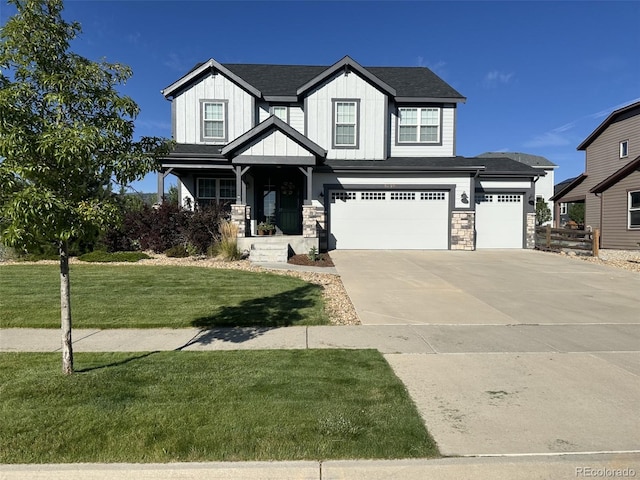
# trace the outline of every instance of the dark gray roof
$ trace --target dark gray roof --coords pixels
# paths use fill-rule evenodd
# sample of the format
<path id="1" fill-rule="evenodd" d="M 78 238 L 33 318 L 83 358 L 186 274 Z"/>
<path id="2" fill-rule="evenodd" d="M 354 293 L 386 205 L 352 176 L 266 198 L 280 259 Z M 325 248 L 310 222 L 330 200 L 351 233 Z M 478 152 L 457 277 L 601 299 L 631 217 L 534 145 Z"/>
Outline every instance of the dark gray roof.
<path id="1" fill-rule="evenodd" d="M 480 170 L 481 175 L 492 174 L 506 174 L 538 176 L 542 172 L 531 167 L 507 158 L 470 158 L 457 156 L 453 158 L 449 157 L 391 157 L 385 160 L 335 160 L 327 159 L 324 164 L 334 169 L 361 169 L 365 170 L 376 169 L 386 170 L 405 169 L 445 171 L 452 171 L 456 170 L 469 171 Z"/>
<path id="2" fill-rule="evenodd" d="M 544 157 L 525 153 L 515 152 L 486 152 L 477 156 L 481 158 L 489 157 L 496 158 L 504 157 L 509 158 L 521 163 L 534 167 L 536 166 L 541 167 L 555 167 L 556 165 Z"/>
<path id="3" fill-rule="evenodd" d="M 221 64 L 225 67 L 267 96 L 296 96 L 297 89 L 325 71 L 330 66 L 294 65 L 244 64 Z M 363 67 L 368 71 L 395 89 L 398 97 L 424 97 L 460 99 L 466 98 L 430 70 L 424 67 Z M 198 63 L 192 71 L 203 65 L 203 63 Z"/>
<path id="4" fill-rule="evenodd" d="M 191 144 L 177 143 L 171 153 L 171 154 L 184 155 L 194 155 L 221 156 L 221 151 L 224 145 Z"/>
<path id="5" fill-rule="evenodd" d="M 567 186 L 579 177 L 572 177 L 558 183 L 554 185 L 554 195 L 558 193 Z"/>

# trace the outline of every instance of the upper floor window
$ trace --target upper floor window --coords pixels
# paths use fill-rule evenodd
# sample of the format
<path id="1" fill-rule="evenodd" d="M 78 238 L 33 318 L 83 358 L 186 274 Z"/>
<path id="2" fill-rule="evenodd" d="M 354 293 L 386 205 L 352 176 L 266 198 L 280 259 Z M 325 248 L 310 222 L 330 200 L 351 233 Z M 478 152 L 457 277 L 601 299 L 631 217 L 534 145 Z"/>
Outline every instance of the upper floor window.
<path id="1" fill-rule="evenodd" d="M 440 108 L 435 107 L 411 108 L 407 108 L 401 107 L 399 111 L 398 143 L 440 143 Z"/>
<path id="2" fill-rule="evenodd" d="M 620 142 L 620 148 L 619 152 L 620 158 L 624 158 L 628 157 L 629 151 L 628 153 L 629 141 L 627 140 L 623 140 L 625 141 Z"/>
<path id="3" fill-rule="evenodd" d="M 275 116 L 281 120 L 286 123 L 288 123 L 289 119 L 288 118 L 288 107 L 286 106 L 271 106 L 270 110 L 271 114 Z"/>
<path id="4" fill-rule="evenodd" d="M 628 224 L 629 228 L 640 228 L 640 191 L 633 191 L 628 193 L 629 197 L 628 202 L 629 209 L 628 218 Z"/>
<path id="5" fill-rule="evenodd" d="M 226 101 L 212 101 L 206 100 L 201 102 L 202 113 L 202 133 L 201 137 L 203 141 L 210 140 L 217 140 L 226 141 L 227 135 L 226 121 L 227 113 L 227 105 Z"/>
<path id="6" fill-rule="evenodd" d="M 334 148 L 358 148 L 359 100 L 334 100 L 333 123 L 333 144 Z"/>

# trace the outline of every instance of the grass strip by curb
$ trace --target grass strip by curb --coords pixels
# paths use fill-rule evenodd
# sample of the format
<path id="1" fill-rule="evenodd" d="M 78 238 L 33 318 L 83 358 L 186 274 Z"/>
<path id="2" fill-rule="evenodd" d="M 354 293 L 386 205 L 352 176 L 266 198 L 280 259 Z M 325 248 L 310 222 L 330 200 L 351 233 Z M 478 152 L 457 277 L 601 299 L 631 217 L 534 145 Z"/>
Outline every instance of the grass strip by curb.
<path id="1" fill-rule="evenodd" d="M 111 353 L 76 353 L 77 374 L 65 377 L 60 373 L 59 354 L 0 353 L 0 410 L 3 420 L 0 430 L 0 463 L 137 462 L 298 460 L 412 458 L 437 456 L 438 452 L 405 389 L 380 353 L 372 350 L 287 350 L 281 351 Z"/>

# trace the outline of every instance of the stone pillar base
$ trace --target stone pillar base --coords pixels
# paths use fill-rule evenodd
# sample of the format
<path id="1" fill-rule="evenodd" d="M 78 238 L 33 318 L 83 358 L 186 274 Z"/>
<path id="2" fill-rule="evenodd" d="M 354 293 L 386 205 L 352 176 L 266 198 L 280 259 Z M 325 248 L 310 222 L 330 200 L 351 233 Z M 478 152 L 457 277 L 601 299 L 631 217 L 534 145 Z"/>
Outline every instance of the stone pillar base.
<path id="1" fill-rule="evenodd" d="M 313 205 L 303 205 L 303 237 L 308 238 L 321 238 L 326 232 L 326 223 L 324 211 L 323 207 L 317 207 Z"/>
<path id="2" fill-rule="evenodd" d="M 535 212 L 531 213 L 527 213 L 526 238 L 526 243 L 525 248 L 530 249 L 535 249 L 535 236 L 536 220 L 536 216 Z"/>
<path id="3" fill-rule="evenodd" d="M 237 225 L 238 229 L 237 237 L 241 238 L 243 237 L 250 236 L 249 219 L 250 221 L 250 206 L 242 204 L 231 204 L 231 222 Z"/>
<path id="4" fill-rule="evenodd" d="M 455 211 L 452 213 L 451 232 L 451 250 L 475 250 L 474 240 L 475 218 L 475 212 L 471 211 Z"/>

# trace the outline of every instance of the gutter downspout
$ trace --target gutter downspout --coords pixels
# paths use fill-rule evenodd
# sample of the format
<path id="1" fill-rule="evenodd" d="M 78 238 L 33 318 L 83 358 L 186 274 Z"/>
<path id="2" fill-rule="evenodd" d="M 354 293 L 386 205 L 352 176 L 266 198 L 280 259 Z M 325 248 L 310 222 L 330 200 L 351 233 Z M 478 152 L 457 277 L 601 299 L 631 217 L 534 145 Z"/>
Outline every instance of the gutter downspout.
<path id="1" fill-rule="evenodd" d="M 595 196 L 600 198 L 600 211 L 599 226 L 598 230 L 599 230 L 600 237 L 599 248 L 602 248 L 602 242 L 603 230 L 602 226 L 603 216 L 603 196 L 602 192 L 600 193 L 594 193 Z M 585 210 L 585 217 L 586 215 L 586 208 Z"/>

